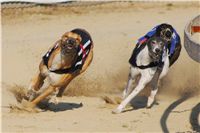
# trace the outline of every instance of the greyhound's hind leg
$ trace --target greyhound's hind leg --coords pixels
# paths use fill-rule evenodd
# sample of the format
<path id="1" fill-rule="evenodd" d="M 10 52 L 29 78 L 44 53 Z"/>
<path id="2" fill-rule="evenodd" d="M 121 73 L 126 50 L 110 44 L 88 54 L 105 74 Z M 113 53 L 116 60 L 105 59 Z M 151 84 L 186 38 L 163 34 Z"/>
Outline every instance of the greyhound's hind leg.
<path id="1" fill-rule="evenodd" d="M 125 99 L 129 93 L 130 93 L 132 89 L 131 90 L 133 82 L 133 81 L 135 78 L 139 73 L 137 69 L 132 67 L 131 66 L 130 71 L 128 77 L 128 81 L 126 87 L 123 92 L 123 99 Z"/>
<path id="2" fill-rule="evenodd" d="M 151 86 L 151 93 L 149 97 L 148 96 L 147 108 L 150 108 L 152 105 L 154 101 L 155 97 L 156 93 L 157 95 L 158 87 L 158 81 L 161 73 L 163 69 L 163 67 L 160 67 L 159 69 L 158 67 L 152 79 L 150 84 Z"/>
<path id="3" fill-rule="evenodd" d="M 137 86 L 136 87 L 126 99 L 122 101 L 122 103 L 117 107 L 118 108 L 114 110 L 113 113 L 121 113 L 122 111 L 129 102 L 138 94 L 139 94 L 140 91 L 144 89 L 145 86 L 152 78 L 151 74 L 150 76 L 148 72 L 146 73 L 145 71 L 142 75 L 140 80 Z"/>
<path id="4" fill-rule="evenodd" d="M 26 99 L 29 101 L 32 101 L 37 95 L 38 90 L 41 88 L 44 83 L 44 79 L 47 77 L 43 76 L 39 71 L 38 74 L 32 79 L 28 89 L 28 91 L 25 98 Z"/>

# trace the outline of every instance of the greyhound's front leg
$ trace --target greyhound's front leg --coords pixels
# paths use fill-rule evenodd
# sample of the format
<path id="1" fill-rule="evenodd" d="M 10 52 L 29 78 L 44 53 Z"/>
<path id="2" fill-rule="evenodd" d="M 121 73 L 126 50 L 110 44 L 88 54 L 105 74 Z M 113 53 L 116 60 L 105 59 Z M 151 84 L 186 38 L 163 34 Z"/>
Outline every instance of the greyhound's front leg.
<path id="1" fill-rule="evenodd" d="M 45 99 L 45 98 L 51 94 L 55 91 L 55 87 L 53 86 L 49 86 L 46 90 L 37 97 L 31 102 L 33 106 L 35 106 L 40 102 Z"/>
<path id="2" fill-rule="evenodd" d="M 43 100 L 48 96 L 54 92 L 55 91 L 55 87 L 53 86 L 49 86 L 48 88 L 33 100 L 34 101 L 28 102 L 24 100 L 22 103 L 22 105 L 26 108 L 35 108 L 37 104 Z"/>
<path id="3" fill-rule="evenodd" d="M 142 75 L 141 79 L 140 80 L 138 85 L 137 86 L 126 99 L 122 101 L 122 103 L 117 107 L 118 108 L 114 110 L 113 113 L 121 113 L 127 104 L 140 92 L 151 79 L 152 77 L 149 75 Z"/>
<path id="4" fill-rule="evenodd" d="M 157 88 L 153 90 L 152 88 L 151 93 L 149 97 L 148 98 L 147 108 L 151 108 L 152 105 L 154 101 L 155 97 L 156 93 L 157 95 L 158 88 Z"/>
<path id="5" fill-rule="evenodd" d="M 49 101 L 51 103 L 58 104 L 59 102 L 58 98 L 57 97 L 58 94 L 60 90 L 59 91 L 59 87 L 58 87 L 56 88 L 55 89 L 55 90 L 52 94 L 52 96 Z"/>
<path id="6" fill-rule="evenodd" d="M 50 100 L 49 102 L 51 102 L 55 104 L 58 104 L 59 102 L 59 98 L 61 98 L 68 84 L 65 85 L 60 87 L 57 87 L 53 93 L 53 95 Z"/>

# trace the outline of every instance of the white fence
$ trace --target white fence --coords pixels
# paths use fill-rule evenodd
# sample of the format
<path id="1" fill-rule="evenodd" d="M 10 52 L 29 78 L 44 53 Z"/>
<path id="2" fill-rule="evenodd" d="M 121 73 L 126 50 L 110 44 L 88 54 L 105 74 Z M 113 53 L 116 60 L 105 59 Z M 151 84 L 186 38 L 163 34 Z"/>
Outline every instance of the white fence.
<path id="1" fill-rule="evenodd" d="M 200 32 L 200 15 L 198 15 L 187 24 L 184 31 L 184 45 L 187 52 L 190 57 L 194 60 L 200 63 L 200 42 L 196 42 L 192 37 L 192 35 L 196 32 Z M 197 29 L 194 29 L 195 28 Z"/>

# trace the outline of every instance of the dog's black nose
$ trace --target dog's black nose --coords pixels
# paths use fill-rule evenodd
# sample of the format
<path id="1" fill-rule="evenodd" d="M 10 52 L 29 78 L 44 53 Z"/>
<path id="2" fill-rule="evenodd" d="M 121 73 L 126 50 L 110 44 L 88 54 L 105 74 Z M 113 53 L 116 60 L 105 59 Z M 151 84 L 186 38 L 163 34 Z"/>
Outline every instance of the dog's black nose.
<path id="1" fill-rule="evenodd" d="M 76 43 L 76 40 L 72 38 L 71 38 L 67 40 L 67 43 L 73 45 Z"/>
<path id="2" fill-rule="evenodd" d="M 156 48 L 155 51 L 156 53 L 160 53 L 162 51 L 158 48 Z"/>

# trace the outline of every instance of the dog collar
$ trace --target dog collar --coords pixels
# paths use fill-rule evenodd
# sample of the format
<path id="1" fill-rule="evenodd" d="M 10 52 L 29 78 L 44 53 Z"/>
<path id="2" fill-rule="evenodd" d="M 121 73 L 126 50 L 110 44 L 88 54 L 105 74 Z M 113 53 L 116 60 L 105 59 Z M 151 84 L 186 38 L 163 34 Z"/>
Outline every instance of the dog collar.
<path id="1" fill-rule="evenodd" d="M 83 60 L 85 60 L 86 54 L 85 48 L 84 48 L 82 44 L 80 44 L 80 47 L 83 53 L 83 58 L 82 56 Z"/>

